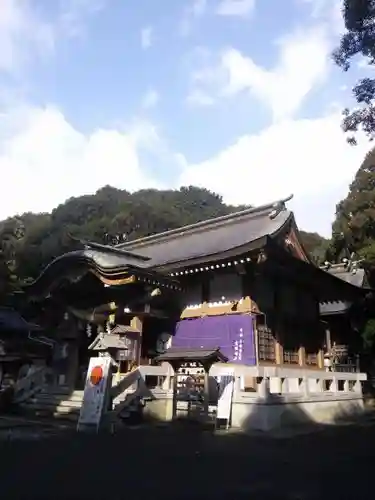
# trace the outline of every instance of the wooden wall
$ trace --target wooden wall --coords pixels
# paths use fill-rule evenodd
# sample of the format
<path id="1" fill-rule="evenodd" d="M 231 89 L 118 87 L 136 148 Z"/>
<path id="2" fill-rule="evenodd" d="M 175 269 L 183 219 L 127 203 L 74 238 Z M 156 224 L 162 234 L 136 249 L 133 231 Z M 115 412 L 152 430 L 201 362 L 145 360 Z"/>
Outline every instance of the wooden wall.
<path id="1" fill-rule="evenodd" d="M 186 291 L 183 298 L 185 306 L 181 314 L 181 319 L 227 314 L 250 313 L 254 314 L 257 336 L 258 352 L 260 343 L 262 351 L 268 350 L 268 359 L 259 359 L 260 363 L 273 363 L 299 367 L 303 366 L 315 368 L 323 366 L 323 356 L 324 332 L 319 325 L 319 301 L 310 292 L 308 286 L 302 288 L 291 279 L 287 281 L 268 274 L 255 273 L 248 268 L 246 274 L 239 274 L 233 268 L 215 273 L 198 273 L 192 276 L 188 276 L 184 284 Z M 272 348 L 274 352 L 273 359 L 269 359 Z"/>

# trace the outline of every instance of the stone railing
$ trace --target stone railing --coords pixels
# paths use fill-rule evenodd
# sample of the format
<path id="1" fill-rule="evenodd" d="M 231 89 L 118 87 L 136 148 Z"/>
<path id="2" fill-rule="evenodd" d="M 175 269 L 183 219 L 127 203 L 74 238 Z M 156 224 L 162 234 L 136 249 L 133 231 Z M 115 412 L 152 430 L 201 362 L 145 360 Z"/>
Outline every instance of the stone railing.
<path id="1" fill-rule="evenodd" d="M 214 416 L 216 409 L 217 385 L 215 381 L 216 377 L 233 370 L 235 380 L 232 407 L 231 426 L 239 428 L 254 428 L 266 430 L 273 427 L 284 425 L 284 422 L 311 422 L 330 423 L 339 418 L 363 411 L 362 383 L 366 380 L 366 374 L 362 373 L 326 372 L 322 370 L 306 370 L 297 368 L 265 367 L 252 367 L 217 363 L 211 367 L 210 374 L 210 411 Z M 173 381 L 174 371 L 167 363 L 161 366 L 142 366 L 117 381 L 112 389 L 112 396 L 116 397 L 113 415 L 130 405 L 138 398 L 146 402 L 145 412 L 162 420 L 172 418 Z"/>
<path id="2" fill-rule="evenodd" d="M 367 379 L 366 374 L 354 372 L 326 372 L 322 370 L 317 370 L 293 368 L 283 368 L 274 366 L 266 367 L 253 367 L 218 363 L 212 366 L 209 377 L 216 377 L 228 370 L 233 370 L 235 378 L 234 396 L 243 395 L 247 398 L 262 398 L 282 396 L 287 397 L 307 397 L 316 395 L 332 397 L 332 395 L 354 397 L 358 396 L 362 397 L 362 383 Z M 161 366 L 141 366 L 132 372 L 123 376 L 120 380 L 114 374 L 111 396 L 116 398 L 125 393 L 131 393 L 137 390 L 140 380 L 144 387 L 156 392 L 165 391 L 170 391 L 172 387 L 173 369 L 166 363 Z"/>
<path id="3" fill-rule="evenodd" d="M 50 368 L 43 366 L 39 367 L 32 367 L 26 376 L 18 379 L 14 386 L 14 395 L 13 399 L 14 403 L 20 403 L 26 400 L 36 393 L 42 390 L 45 385 L 50 374 Z"/>
<path id="4" fill-rule="evenodd" d="M 318 423 L 323 424 L 333 424 L 343 420 L 350 420 L 364 413 L 362 384 L 366 379 L 366 374 L 349 372 L 326 372 L 322 370 L 305 370 L 297 368 L 292 369 L 272 367 L 254 367 L 235 367 L 235 387 L 233 397 L 231 420 L 231 425 L 236 428 L 268 430 L 289 425 Z M 218 369 L 216 364 L 212 369 L 212 375 Z"/>
<path id="5" fill-rule="evenodd" d="M 285 398 L 296 397 L 309 397 L 314 395 L 332 397 L 332 395 L 346 397 L 354 397 L 358 396 L 362 397 L 362 384 L 367 378 L 365 373 L 349 372 L 326 372 L 322 370 L 307 370 L 295 368 L 267 367 L 253 367 L 237 366 L 233 367 L 236 380 L 235 387 L 235 395 L 246 395 L 247 398 L 251 397 L 264 399 L 270 397 L 274 399 L 278 396 Z M 212 367 L 210 374 L 212 376 L 218 375 L 223 368 L 217 364 Z"/>

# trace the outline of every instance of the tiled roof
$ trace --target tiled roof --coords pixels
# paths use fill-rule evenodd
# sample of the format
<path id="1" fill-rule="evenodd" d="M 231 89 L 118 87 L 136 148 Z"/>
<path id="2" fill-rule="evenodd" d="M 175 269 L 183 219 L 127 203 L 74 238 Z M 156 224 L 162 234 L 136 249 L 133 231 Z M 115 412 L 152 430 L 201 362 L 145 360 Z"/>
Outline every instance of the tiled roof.
<path id="1" fill-rule="evenodd" d="M 153 268 L 166 267 L 174 267 L 181 263 L 190 263 L 209 259 L 221 258 L 226 254 L 230 253 L 234 255 L 251 249 L 263 246 L 266 238 L 276 235 L 293 217 L 292 213 L 285 208 L 285 199 L 259 207 L 248 209 L 221 217 L 194 224 L 151 236 L 120 244 L 117 248 L 137 253 L 139 255 L 148 256 L 151 260 L 144 264 Z"/>
<path id="2" fill-rule="evenodd" d="M 259 207 L 245 210 L 136 240 L 113 247 L 85 241 L 79 241 L 85 248 L 61 255 L 47 266 L 38 278 L 26 289 L 30 295 L 46 294 L 60 280 L 70 276 L 74 279 L 85 274 L 89 269 L 106 279 L 121 279 L 121 274 L 126 275 L 135 274 L 145 280 L 151 280 L 154 285 L 179 288 L 178 282 L 165 274 L 173 268 L 186 265 L 196 261 L 215 260 L 236 255 L 240 252 L 246 252 L 254 248 L 260 248 L 265 244 L 268 237 L 276 236 L 293 218 L 293 214 L 285 208 L 286 199 Z"/>
<path id="3" fill-rule="evenodd" d="M 171 347 L 164 353 L 156 357 L 155 360 L 158 362 L 171 361 L 202 361 L 200 362 L 208 361 L 217 362 L 219 361 L 226 362 L 227 358 L 222 354 L 219 348 L 213 349 L 201 348 L 203 349 L 179 348 L 175 348 Z"/>
<path id="4" fill-rule="evenodd" d="M 42 329 L 37 325 L 29 323 L 16 311 L 10 308 L 0 307 L 0 331 L 4 331 L 25 332 L 38 331 Z"/>
<path id="5" fill-rule="evenodd" d="M 349 263 L 344 262 L 344 263 L 322 266 L 321 268 L 330 274 L 358 288 L 367 288 L 367 280 L 365 270 Z M 345 301 L 333 301 L 320 304 L 320 315 L 328 315 L 344 313 L 349 309 L 352 303 Z"/>

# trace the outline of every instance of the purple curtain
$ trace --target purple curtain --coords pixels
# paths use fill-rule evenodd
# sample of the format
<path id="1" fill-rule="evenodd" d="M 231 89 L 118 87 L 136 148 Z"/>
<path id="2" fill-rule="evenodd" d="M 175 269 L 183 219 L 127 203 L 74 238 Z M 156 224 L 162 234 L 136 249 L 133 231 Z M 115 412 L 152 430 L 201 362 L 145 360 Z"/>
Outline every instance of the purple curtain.
<path id="1" fill-rule="evenodd" d="M 173 347 L 190 348 L 220 348 L 221 352 L 227 357 L 229 362 L 254 366 L 256 362 L 254 335 L 251 315 L 236 315 L 216 316 L 199 318 L 182 320 L 177 323 L 175 331 L 175 335 L 172 342 Z"/>

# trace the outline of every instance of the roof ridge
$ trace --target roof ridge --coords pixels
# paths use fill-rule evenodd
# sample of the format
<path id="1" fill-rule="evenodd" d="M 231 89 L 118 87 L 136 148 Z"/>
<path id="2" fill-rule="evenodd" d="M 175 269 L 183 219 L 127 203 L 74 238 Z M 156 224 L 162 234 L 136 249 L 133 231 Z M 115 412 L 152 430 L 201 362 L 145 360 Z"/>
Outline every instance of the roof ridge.
<path id="1" fill-rule="evenodd" d="M 176 236 L 183 232 L 193 232 L 196 230 L 203 229 L 212 226 L 214 227 L 216 224 L 225 223 L 244 216 L 260 213 L 267 210 L 276 209 L 281 205 L 285 205 L 285 203 L 293 198 L 293 194 L 285 198 L 273 202 L 256 207 L 252 207 L 247 209 L 214 218 L 207 219 L 196 223 L 183 226 L 170 230 L 137 239 L 116 245 L 116 248 L 120 250 L 127 247 L 131 247 L 134 245 L 141 245 L 158 241 L 172 236 Z"/>

